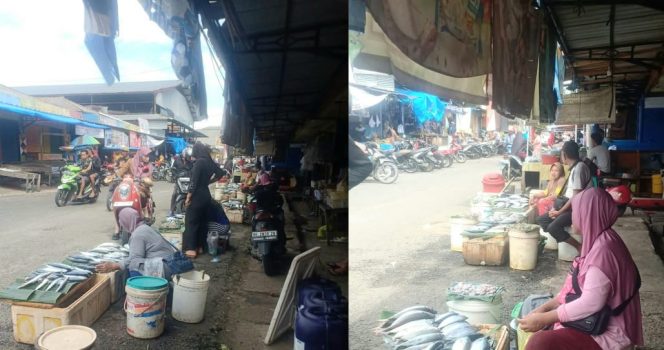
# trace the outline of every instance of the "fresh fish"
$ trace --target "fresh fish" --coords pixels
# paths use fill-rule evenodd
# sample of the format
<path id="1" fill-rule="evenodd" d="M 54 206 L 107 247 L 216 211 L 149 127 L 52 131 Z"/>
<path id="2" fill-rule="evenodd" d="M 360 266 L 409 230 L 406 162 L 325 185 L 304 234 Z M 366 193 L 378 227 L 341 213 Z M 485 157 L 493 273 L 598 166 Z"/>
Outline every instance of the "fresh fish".
<path id="1" fill-rule="evenodd" d="M 475 328 L 465 322 L 458 322 L 442 329 L 442 333 L 445 337 L 445 338 L 450 340 L 469 336 L 477 332 Z"/>
<path id="2" fill-rule="evenodd" d="M 435 316 L 434 320 L 434 324 L 438 325 L 439 324 L 444 320 L 452 316 L 457 315 L 458 315 L 457 313 L 453 311 L 449 311 L 449 312 L 443 314 L 439 314 Z"/>
<path id="3" fill-rule="evenodd" d="M 43 279 L 52 273 L 47 272 L 44 272 L 28 280 L 23 284 L 22 284 L 17 288 L 22 288 L 34 283 L 35 283 Z"/>
<path id="4" fill-rule="evenodd" d="M 37 271 L 44 272 L 59 273 L 63 273 L 68 271 L 68 269 L 60 268 L 52 266 L 46 265 L 37 270 Z"/>
<path id="5" fill-rule="evenodd" d="M 414 328 L 430 326 L 432 325 L 432 320 L 426 319 L 423 319 L 419 320 L 413 321 L 401 326 L 391 330 L 383 333 L 384 334 L 395 334 L 401 332 L 406 332 L 406 331 L 414 329 Z"/>
<path id="6" fill-rule="evenodd" d="M 435 341 L 437 342 L 430 343 L 422 350 L 443 350 L 445 346 L 445 343 L 441 341 Z"/>
<path id="7" fill-rule="evenodd" d="M 437 314 L 435 310 L 427 306 L 421 305 L 418 305 L 414 306 L 403 309 L 384 321 L 380 326 L 380 328 L 386 328 L 392 325 L 393 322 L 401 316 L 406 313 L 413 311 L 425 311 L 433 314 Z"/>
<path id="8" fill-rule="evenodd" d="M 418 336 L 431 333 L 440 333 L 440 330 L 435 327 L 431 326 L 426 326 L 410 329 L 405 332 L 395 334 L 394 337 L 395 340 L 406 341 L 410 339 L 416 338 Z"/>
<path id="9" fill-rule="evenodd" d="M 383 331 L 388 331 L 395 328 L 415 320 L 424 319 L 433 319 L 434 314 L 426 311 L 421 311 L 411 311 L 404 313 L 393 321 L 388 327 L 383 329 Z"/>
<path id="10" fill-rule="evenodd" d="M 63 277 L 59 277 L 54 279 L 53 280 L 48 286 L 45 290 L 48 291 L 53 288 L 53 287 L 57 285 Z"/>
<path id="11" fill-rule="evenodd" d="M 439 323 L 437 328 L 442 329 L 452 324 L 465 321 L 467 318 L 466 316 L 457 314 L 458 315 L 453 315 L 445 319 L 440 323 Z"/>
<path id="12" fill-rule="evenodd" d="M 74 269 L 75 268 L 71 266 L 66 264 L 58 263 L 49 263 L 45 265 L 47 266 L 51 266 L 51 267 L 63 269 L 70 270 Z"/>
<path id="13" fill-rule="evenodd" d="M 38 290 L 44 286 L 49 282 L 49 279 L 48 278 L 44 278 L 40 284 L 34 289 L 37 290 Z"/>
<path id="14" fill-rule="evenodd" d="M 78 255 L 69 256 L 68 259 L 68 260 L 73 261 L 78 261 L 87 262 L 91 260 L 91 258 L 80 254 L 76 254 Z"/>
<path id="15" fill-rule="evenodd" d="M 63 280 L 62 278 L 60 284 L 55 291 L 58 292 L 65 286 L 69 279 L 69 277 L 68 276 L 64 276 Z"/>
<path id="16" fill-rule="evenodd" d="M 95 259 L 99 258 L 103 256 L 103 253 L 89 252 L 80 252 L 80 254 L 91 259 Z"/>
<path id="17" fill-rule="evenodd" d="M 67 277 L 69 281 L 78 282 L 84 281 L 88 279 L 89 278 L 84 276 L 70 275 L 65 275 L 65 277 Z"/>
<path id="18" fill-rule="evenodd" d="M 107 243 L 103 243 L 97 246 L 99 247 L 97 248 L 102 247 L 107 247 L 118 248 L 118 249 L 122 247 L 120 244 L 112 242 L 105 242 Z"/>
<path id="19" fill-rule="evenodd" d="M 472 344 L 470 348 L 470 350 L 491 350 L 491 346 L 487 337 L 481 337 L 472 342 Z"/>
<path id="20" fill-rule="evenodd" d="M 67 272 L 63 275 L 72 276 L 78 276 L 89 277 L 92 273 L 92 272 L 85 270 L 73 270 L 68 272 Z"/>
<path id="21" fill-rule="evenodd" d="M 439 333 L 433 333 L 431 334 L 427 334 L 419 336 L 401 344 L 395 347 L 395 350 L 401 350 L 406 349 L 413 346 L 432 342 L 444 340 L 444 336 Z"/>
<path id="22" fill-rule="evenodd" d="M 451 350 L 470 350 L 472 344 L 471 340 L 467 337 L 461 337 L 463 338 L 459 338 L 455 341 L 454 342 Z"/>

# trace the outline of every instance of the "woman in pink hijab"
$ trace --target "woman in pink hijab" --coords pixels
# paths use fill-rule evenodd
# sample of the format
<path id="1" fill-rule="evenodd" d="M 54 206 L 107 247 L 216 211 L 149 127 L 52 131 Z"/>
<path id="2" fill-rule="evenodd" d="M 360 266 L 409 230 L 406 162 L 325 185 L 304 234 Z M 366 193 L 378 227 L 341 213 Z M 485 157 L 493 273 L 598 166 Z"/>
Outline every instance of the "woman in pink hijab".
<path id="1" fill-rule="evenodd" d="M 134 177 L 140 179 L 146 177 L 151 177 L 152 173 L 152 168 L 148 156 L 151 151 L 146 147 L 141 147 L 136 153 L 133 158 L 131 162 L 131 170 Z M 147 171 L 145 170 L 147 167 Z"/>
<path id="2" fill-rule="evenodd" d="M 582 292 L 580 297 L 573 301 L 566 303 L 565 296 L 573 290 L 571 274 L 567 276 L 564 286 L 557 296 L 519 321 L 521 329 L 530 332 L 537 332 L 530 337 L 526 349 L 587 349 L 624 349 L 634 345 L 643 346 L 642 317 L 637 282 L 638 271 L 629 251 L 618 234 L 611 228 L 619 216 L 617 208 L 610 195 L 601 189 L 591 188 L 580 193 L 572 199 L 573 214 L 572 225 L 577 232 L 581 232 L 583 239 L 581 254 L 573 263 L 573 269 L 578 268 L 578 281 Z M 606 331 L 599 335 L 592 335 L 561 325 L 561 322 L 568 322 L 582 319 L 597 312 L 607 305 L 613 310 L 628 299 L 627 305 L 619 315 L 610 317 Z M 552 330 L 541 330 L 550 325 L 554 325 Z"/>

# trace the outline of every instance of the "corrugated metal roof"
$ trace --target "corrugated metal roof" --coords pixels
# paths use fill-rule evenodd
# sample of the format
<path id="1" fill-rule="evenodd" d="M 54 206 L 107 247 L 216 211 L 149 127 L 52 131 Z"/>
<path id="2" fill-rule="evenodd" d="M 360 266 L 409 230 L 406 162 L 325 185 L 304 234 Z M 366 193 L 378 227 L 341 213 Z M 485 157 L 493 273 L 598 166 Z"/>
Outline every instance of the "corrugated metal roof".
<path id="1" fill-rule="evenodd" d="M 134 93 L 147 92 L 153 92 L 164 89 L 173 88 L 180 86 L 180 82 L 176 80 L 171 80 L 167 81 L 131 82 L 116 83 L 110 86 L 103 84 L 82 84 L 60 85 L 26 86 L 12 88 L 26 94 L 34 96 L 55 96 L 79 94 L 83 94 L 87 95 L 92 94 Z"/>

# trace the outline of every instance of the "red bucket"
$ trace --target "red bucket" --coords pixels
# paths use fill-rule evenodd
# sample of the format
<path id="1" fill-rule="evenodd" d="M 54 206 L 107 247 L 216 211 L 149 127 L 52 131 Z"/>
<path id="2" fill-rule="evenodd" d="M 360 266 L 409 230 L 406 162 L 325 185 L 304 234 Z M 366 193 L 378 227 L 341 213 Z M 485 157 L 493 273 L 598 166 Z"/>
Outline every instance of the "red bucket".
<path id="1" fill-rule="evenodd" d="M 502 191 L 505 185 L 505 179 L 501 174 L 497 173 L 491 173 L 484 176 L 482 181 L 483 187 L 483 192 L 494 193 L 498 193 Z"/>

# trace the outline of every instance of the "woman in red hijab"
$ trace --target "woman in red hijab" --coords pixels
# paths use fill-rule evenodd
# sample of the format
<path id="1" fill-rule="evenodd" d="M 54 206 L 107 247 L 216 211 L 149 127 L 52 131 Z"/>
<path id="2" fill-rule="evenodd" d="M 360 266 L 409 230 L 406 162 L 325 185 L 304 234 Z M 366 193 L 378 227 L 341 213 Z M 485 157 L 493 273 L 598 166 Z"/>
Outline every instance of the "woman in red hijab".
<path id="1" fill-rule="evenodd" d="M 582 292 L 579 298 L 569 302 L 565 302 L 565 296 L 573 291 L 571 274 L 567 276 L 566 282 L 557 297 L 538 308 L 519 321 L 522 329 L 529 332 L 537 332 L 530 337 L 526 349 L 582 349 L 586 350 L 599 349 L 621 349 L 643 345 L 642 319 L 638 286 L 638 271 L 629 251 L 620 237 L 612 228 L 619 215 L 618 210 L 610 195 L 602 189 L 590 188 L 571 198 L 573 210 L 572 225 L 577 232 L 581 232 L 583 239 L 581 254 L 573 263 L 573 269 L 578 269 L 578 282 Z M 598 335 L 591 335 L 560 324 L 583 319 L 599 311 L 607 304 L 613 311 L 625 301 L 627 305 L 620 314 L 610 317 L 605 331 Z M 550 325 L 554 325 L 553 330 L 539 331 Z"/>

